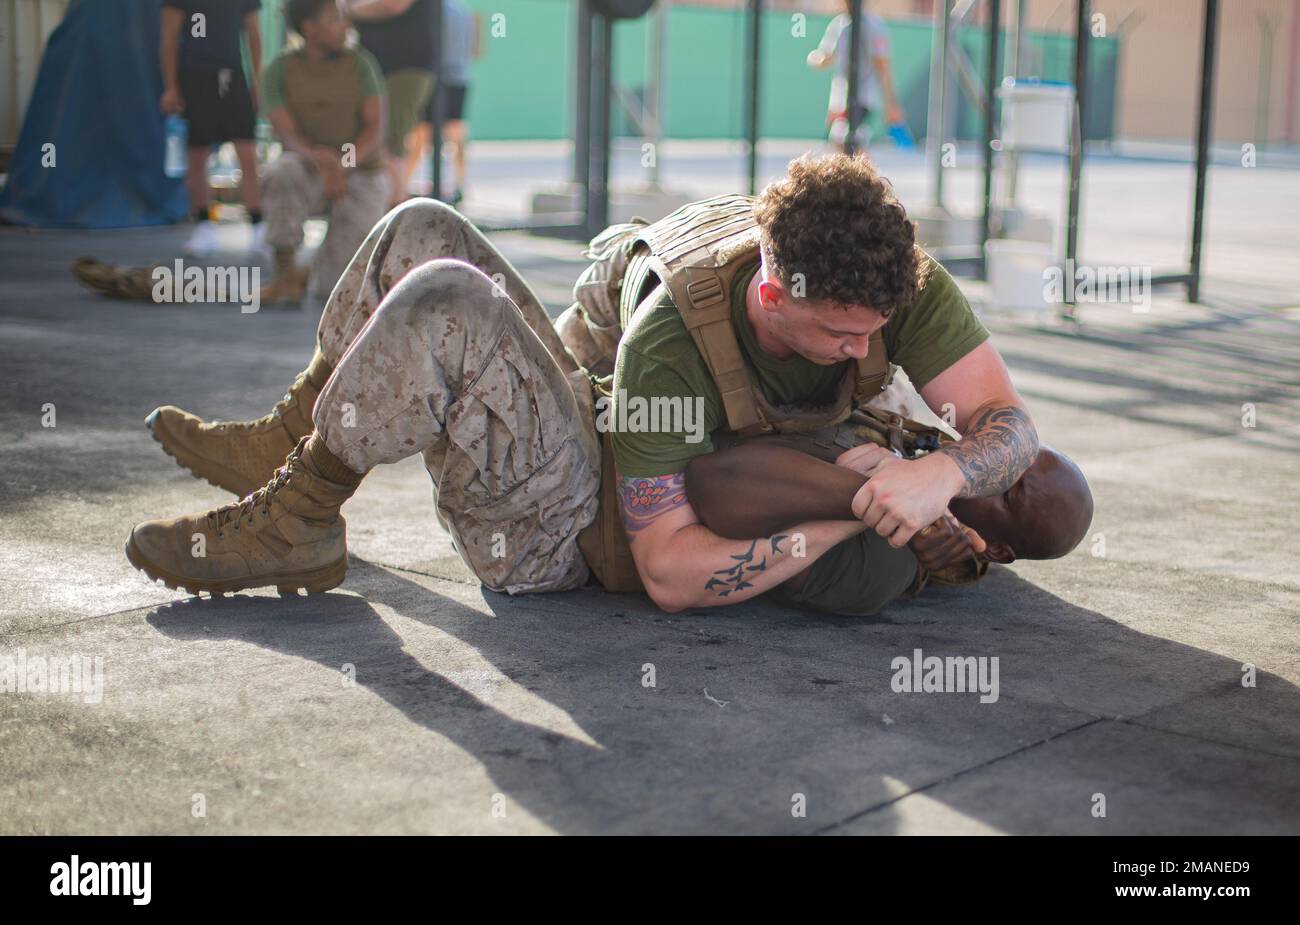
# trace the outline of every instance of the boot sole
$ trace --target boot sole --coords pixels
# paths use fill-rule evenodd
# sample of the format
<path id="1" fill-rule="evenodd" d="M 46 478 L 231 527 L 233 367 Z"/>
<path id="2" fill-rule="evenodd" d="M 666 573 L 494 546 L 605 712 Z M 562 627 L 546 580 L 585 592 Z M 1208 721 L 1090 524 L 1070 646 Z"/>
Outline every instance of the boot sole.
<path id="1" fill-rule="evenodd" d="M 155 581 L 159 581 L 172 590 L 183 590 L 196 596 L 202 591 L 214 596 L 275 585 L 280 594 L 296 594 L 300 589 L 309 594 L 327 592 L 342 583 L 346 575 L 348 563 L 346 554 L 335 562 L 323 567 L 302 572 L 214 581 L 195 579 L 174 575 L 150 562 L 139 549 L 132 535 L 125 547 L 126 557 L 133 566 Z"/>
<path id="2" fill-rule="evenodd" d="M 241 498 L 261 487 L 265 482 L 250 484 L 246 478 L 188 449 L 165 427 L 161 427 L 158 412 L 154 411 L 145 420 L 145 424 L 154 440 L 160 445 L 165 454 L 172 458 L 177 464 L 197 478 L 202 479 L 217 488 L 231 492 Z M 268 473 L 268 481 L 273 473 Z"/>

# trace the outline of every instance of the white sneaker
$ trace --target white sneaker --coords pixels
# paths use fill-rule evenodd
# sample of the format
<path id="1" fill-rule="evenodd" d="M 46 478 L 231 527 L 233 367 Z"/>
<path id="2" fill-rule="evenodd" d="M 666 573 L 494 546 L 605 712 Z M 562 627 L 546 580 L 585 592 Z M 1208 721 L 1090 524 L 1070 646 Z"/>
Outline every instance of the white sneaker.
<path id="1" fill-rule="evenodd" d="M 197 224 L 187 242 L 185 248 L 186 253 L 191 256 L 202 257 L 210 256 L 216 253 L 218 249 L 218 243 L 216 229 L 211 221 L 202 221 Z"/>

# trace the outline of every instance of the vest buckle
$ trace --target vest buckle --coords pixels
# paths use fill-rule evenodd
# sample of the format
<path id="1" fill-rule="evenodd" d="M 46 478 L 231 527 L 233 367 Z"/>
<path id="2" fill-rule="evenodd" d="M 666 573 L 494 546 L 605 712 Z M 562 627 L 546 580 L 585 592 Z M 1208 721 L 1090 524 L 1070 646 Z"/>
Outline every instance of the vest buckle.
<path id="1" fill-rule="evenodd" d="M 708 308 L 722 301 L 724 296 L 720 277 L 716 274 L 711 274 L 707 276 L 689 281 L 686 286 L 686 291 L 692 307 L 696 309 L 703 309 Z"/>

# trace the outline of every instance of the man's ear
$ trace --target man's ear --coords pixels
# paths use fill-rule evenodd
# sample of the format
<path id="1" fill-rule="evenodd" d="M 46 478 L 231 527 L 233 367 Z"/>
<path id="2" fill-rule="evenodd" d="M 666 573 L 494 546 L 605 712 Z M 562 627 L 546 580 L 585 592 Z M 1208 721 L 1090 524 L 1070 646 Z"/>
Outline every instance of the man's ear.
<path id="1" fill-rule="evenodd" d="M 759 285 L 760 304 L 763 308 L 769 311 L 775 310 L 785 296 L 785 292 L 781 284 L 769 279 L 761 279 Z"/>
<path id="2" fill-rule="evenodd" d="M 999 543 L 990 543 L 983 554 L 985 558 L 991 562 L 1003 564 L 1009 564 L 1016 561 L 1016 554 L 1009 546 Z"/>

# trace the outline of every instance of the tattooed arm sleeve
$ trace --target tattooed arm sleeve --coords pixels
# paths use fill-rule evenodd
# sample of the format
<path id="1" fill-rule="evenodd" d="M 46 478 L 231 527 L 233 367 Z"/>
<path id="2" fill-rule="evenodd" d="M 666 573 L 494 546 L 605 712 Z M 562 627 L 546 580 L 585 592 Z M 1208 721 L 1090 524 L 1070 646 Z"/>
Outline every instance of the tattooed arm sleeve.
<path id="1" fill-rule="evenodd" d="M 684 472 L 656 477 L 629 477 L 620 479 L 621 516 L 630 543 L 634 543 L 641 532 L 663 514 L 687 503 Z"/>
<path id="2" fill-rule="evenodd" d="M 964 484 L 957 497 L 963 498 L 986 497 L 1004 492 L 1028 469 L 1037 455 L 1039 444 L 1037 433 L 1027 413 L 1017 406 L 1004 406 L 985 410 L 977 416 L 959 441 L 945 446 L 938 451 L 954 460 L 962 472 Z"/>

